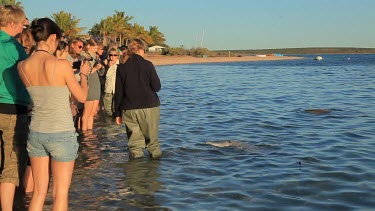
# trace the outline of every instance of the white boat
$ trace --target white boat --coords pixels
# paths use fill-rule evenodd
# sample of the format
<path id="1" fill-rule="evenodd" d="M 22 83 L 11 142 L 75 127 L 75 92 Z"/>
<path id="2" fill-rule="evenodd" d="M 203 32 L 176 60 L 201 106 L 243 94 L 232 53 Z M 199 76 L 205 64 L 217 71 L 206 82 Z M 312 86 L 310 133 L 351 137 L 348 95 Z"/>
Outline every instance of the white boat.
<path id="1" fill-rule="evenodd" d="M 320 60 L 324 59 L 320 56 L 318 56 L 313 59 L 315 60 Z"/>

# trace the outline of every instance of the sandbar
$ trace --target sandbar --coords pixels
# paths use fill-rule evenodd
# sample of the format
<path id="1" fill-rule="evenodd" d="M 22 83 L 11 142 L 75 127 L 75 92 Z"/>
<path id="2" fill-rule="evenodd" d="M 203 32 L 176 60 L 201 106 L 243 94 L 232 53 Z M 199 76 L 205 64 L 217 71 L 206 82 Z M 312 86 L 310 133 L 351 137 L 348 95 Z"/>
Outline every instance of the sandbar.
<path id="1" fill-rule="evenodd" d="M 150 61 L 156 66 L 169 65 L 184 64 L 188 64 L 211 63 L 215 63 L 238 62 L 261 61 L 285 60 L 290 60 L 301 59 L 304 57 L 282 56 L 264 56 L 266 57 L 252 56 L 230 57 L 209 57 L 203 58 L 188 56 L 172 56 L 156 55 L 146 54 L 144 58 Z"/>

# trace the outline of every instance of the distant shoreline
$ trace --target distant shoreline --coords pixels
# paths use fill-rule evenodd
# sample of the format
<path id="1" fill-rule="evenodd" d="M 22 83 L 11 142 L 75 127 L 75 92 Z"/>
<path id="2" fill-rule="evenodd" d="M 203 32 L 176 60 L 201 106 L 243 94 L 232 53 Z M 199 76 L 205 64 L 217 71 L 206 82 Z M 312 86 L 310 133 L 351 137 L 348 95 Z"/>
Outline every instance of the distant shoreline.
<path id="1" fill-rule="evenodd" d="M 293 55 L 306 54 L 375 54 L 375 48 L 340 48 L 330 47 L 327 47 L 323 48 L 292 48 L 270 49 L 263 49 L 241 50 L 218 50 L 212 51 L 218 54 L 225 55 L 227 55 L 229 51 L 231 54 L 238 55 L 264 54 L 271 54 L 275 53 L 280 54 L 289 54 Z"/>
<path id="2" fill-rule="evenodd" d="M 238 62 L 261 61 L 287 60 L 303 59 L 302 58 L 304 57 L 286 56 L 268 56 L 264 57 L 252 56 L 243 56 L 237 57 L 239 56 L 233 57 L 213 57 L 201 58 L 189 56 L 173 56 L 151 55 L 145 55 L 145 59 L 149 60 L 150 61 L 156 66 L 168 65 L 187 64 L 211 63 L 215 63 Z"/>

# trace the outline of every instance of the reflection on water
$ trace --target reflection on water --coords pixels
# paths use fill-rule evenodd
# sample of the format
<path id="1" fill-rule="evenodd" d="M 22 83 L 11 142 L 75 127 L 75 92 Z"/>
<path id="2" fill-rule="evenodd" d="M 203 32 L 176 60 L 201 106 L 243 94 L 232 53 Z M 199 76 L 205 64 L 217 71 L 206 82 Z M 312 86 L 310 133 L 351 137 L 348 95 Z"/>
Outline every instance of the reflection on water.
<path id="1" fill-rule="evenodd" d="M 159 172 L 160 160 L 151 160 L 147 158 L 136 160 L 129 160 L 125 132 L 125 127 L 116 125 L 111 119 L 99 116 L 97 122 L 96 129 L 83 132 L 79 138 L 80 143 L 79 156 L 76 162 L 74 175 L 74 179 L 71 190 L 70 203 L 73 208 L 85 210 L 89 209 L 96 210 L 115 210 L 119 208 L 126 210 L 137 208 L 160 208 L 161 206 L 155 198 L 154 193 L 162 189 L 162 187 L 159 181 Z"/>
<path id="2" fill-rule="evenodd" d="M 115 124 L 112 119 L 99 116 L 95 122 L 95 129 L 81 134 L 79 138 L 80 146 L 70 193 L 70 210 L 372 210 L 375 206 L 375 152 L 375 112 L 374 108 L 375 55 L 350 55 L 351 60 L 347 60 L 348 55 L 323 55 L 324 60 L 316 62 L 313 55 L 303 60 L 166 66 L 157 68 L 163 87 L 159 95 L 162 103 L 161 110 L 160 137 L 164 153 L 161 160 L 142 159 L 129 161 L 125 128 Z M 249 148 L 233 147 L 217 147 L 204 143 L 217 141 L 232 140 L 247 144 Z M 331 112 L 305 112 L 312 109 L 323 109 Z M 46 207 L 50 209 L 51 197 L 49 193 Z"/>

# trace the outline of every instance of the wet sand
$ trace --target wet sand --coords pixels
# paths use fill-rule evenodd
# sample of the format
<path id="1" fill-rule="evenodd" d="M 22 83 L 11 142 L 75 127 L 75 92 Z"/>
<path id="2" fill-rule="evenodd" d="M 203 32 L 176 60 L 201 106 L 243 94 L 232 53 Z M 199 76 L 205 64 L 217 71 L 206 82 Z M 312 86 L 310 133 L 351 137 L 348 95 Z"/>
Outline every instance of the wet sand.
<path id="1" fill-rule="evenodd" d="M 260 61 L 284 60 L 289 60 L 300 59 L 303 57 L 281 56 L 283 57 L 273 56 L 268 56 L 264 57 L 252 56 L 230 57 L 214 57 L 200 58 L 189 56 L 172 56 L 152 55 L 145 55 L 145 58 L 150 61 L 156 66 L 164 65 L 185 64 L 211 63 L 235 62 Z"/>

